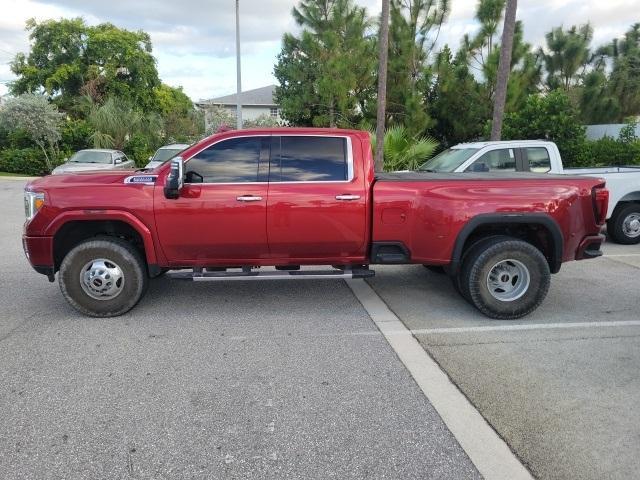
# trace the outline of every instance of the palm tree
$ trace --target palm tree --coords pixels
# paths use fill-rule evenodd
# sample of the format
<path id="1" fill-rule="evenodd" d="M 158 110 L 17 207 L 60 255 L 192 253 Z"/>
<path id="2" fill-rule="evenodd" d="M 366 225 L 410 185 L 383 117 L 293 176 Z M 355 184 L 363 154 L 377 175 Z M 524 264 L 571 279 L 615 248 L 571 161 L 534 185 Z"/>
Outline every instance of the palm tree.
<path id="1" fill-rule="evenodd" d="M 143 114 L 126 101 L 111 97 L 101 106 L 92 104 L 88 118 L 89 122 L 95 130 L 91 137 L 95 148 L 112 148 L 122 150 L 133 134 L 140 133 L 155 141 L 162 133 L 162 120 L 158 114 L 153 113 Z"/>
<path id="2" fill-rule="evenodd" d="M 500 140 L 503 120 L 509 74 L 511 67 L 511 60 L 513 43 L 516 21 L 517 0 L 507 0 L 502 39 L 495 94 L 491 136 L 491 140 Z"/>
<path id="3" fill-rule="evenodd" d="M 423 163 L 432 156 L 438 146 L 438 142 L 431 137 L 419 136 L 414 137 L 409 134 L 407 129 L 401 125 L 397 125 L 389 128 L 385 131 L 383 139 L 384 171 L 415 170 Z M 376 151 L 377 145 L 375 133 L 371 132 L 372 149 Z"/>
<path id="4" fill-rule="evenodd" d="M 377 99 L 376 134 L 381 137 L 380 145 L 374 146 L 375 158 L 374 171 L 382 171 L 385 166 L 383 150 L 385 138 L 383 133 L 385 129 L 386 107 L 387 73 L 388 52 L 389 22 L 390 0 L 382 0 L 382 7 L 379 40 L 378 86 Z"/>

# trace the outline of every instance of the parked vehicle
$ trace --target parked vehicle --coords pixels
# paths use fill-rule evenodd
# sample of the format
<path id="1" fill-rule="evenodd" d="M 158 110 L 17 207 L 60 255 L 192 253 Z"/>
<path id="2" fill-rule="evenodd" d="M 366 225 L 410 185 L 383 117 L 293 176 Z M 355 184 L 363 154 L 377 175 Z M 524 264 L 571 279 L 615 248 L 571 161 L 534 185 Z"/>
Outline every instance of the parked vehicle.
<path id="1" fill-rule="evenodd" d="M 135 167 L 135 163 L 131 160 L 127 158 L 123 152 L 117 150 L 103 149 L 85 149 L 77 152 L 65 163 L 55 168 L 51 173 L 55 175 L 63 173 L 96 170 L 115 170 L 130 169 Z"/>
<path id="2" fill-rule="evenodd" d="M 511 320 L 532 313 L 545 298 L 552 273 L 558 272 L 563 262 L 598 257 L 604 237 L 598 233 L 606 217 L 608 193 L 602 180 L 579 176 L 500 174 L 374 173 L 369 133 L 349 130 L 292 128 L 224 132 L 204 139 L 153 172 L 95 172 L 43 177 L 25 186 L 26 225 L 22 243 L 31 265 L 54 282 L 56 272 L 63 295 L 81 313 L 101 317 L 120 315 L 132 308 L 145 292 L 148 280 L 172 269 L 171 278 L 200 281 L 283 279 L 339 279 L 372 277 L 371 264 L 421 264 L 444 267 L 462 296 L 487 316 Z M 300 269 L 300 265 L 325 265 L 323 270 Z M 275 266 L 275 270 L 259 271 L 265 266 Z"/>
<path id="3" fill-rule="evenodd" d="M 605 179 L 610 195 L 610 200 L 607 215 L 607 231 L 611 239 L 620 244 L 640 244 L 640 167 L 568 168 L 564 168 L 557 146 L 553 142 L 534 140 L 530 141 L 501 141 L 460 144 L 449 149 L 432 158 L 420 167 L 421 171 L 437 172 L 528 172 L 592 176 Z"/>
<path id="4" fill-rule="evenodd" d="M 187 144 L 173 144 L 165 146 L 159 148 L 152 157 L 149 158 L 149 163 L 145 167 L 145 169 L 152 169 L 157 167 L 161 165 L 172 158 L 177 155 L 184 150 L 190 146 Z"/>

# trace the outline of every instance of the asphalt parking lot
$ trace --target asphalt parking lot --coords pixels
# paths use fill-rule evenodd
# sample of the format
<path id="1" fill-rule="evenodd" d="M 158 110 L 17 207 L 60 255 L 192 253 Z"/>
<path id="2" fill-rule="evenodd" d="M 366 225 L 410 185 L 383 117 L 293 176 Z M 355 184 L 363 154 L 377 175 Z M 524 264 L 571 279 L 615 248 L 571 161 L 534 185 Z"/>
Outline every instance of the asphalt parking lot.
<path id="1" fill-rule="evenodd" d="M 159 278 L 139 306 L 127 316 L 102 320 L 84 318 L 67 305 L 56 286 L 29 268 L 21 250 L 22 181 L 0 179 L 0 395 L 0 478 L 481 478 L 479 473 L 357 299 L 343 282 L 188 284 Z M 537 478 L 635 478 L 640 450 L 640 348 L 640 246 L 605 245 L 606 258 L 564 265 L 541 309 L 518 322 L 499 322 L 483 317 L 458 297 L 446 279 L 418 266 L 377 268 L 371 286 Z"/>
<path id="2" fill-rule="evenodd" d="M 564 264 L 559 275 L 553 276 L 551 289 L 545 303 L 533 314 L 516 322 L 495 321 L 483 317 L 456 295 L 446 279 L 419 266 L 378 268 L 371 285 L 461 390 L 509 445 L 535 477 L 549 479 L 622 479 L 637 478 L 640 454 L 640 252 L 640 247 L 608 244 L 604 246 L 605 257 L 594 260 Z"/>

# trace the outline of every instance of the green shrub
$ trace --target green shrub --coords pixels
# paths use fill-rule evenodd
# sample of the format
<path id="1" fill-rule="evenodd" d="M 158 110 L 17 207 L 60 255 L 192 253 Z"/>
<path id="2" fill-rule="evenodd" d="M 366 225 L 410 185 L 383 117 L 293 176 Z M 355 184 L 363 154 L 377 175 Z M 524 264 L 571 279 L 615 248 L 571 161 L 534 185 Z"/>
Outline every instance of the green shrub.
<path id="1" fill-rule="evenodd" d="M 576 165 L 582 161 L 581 156 L 582 148 L 585 141 L 585 128 L 580 121 L 578 113 L 571 103 L 567 95 L 557 90 L 545 95 L 530 95 L 527 99 L 523 108 L 505 115 L 502 136 L 502 140 L 517 139 L 541 139 L 555 141 L 561 153 L 564 162 L 571 165 Z"/>
<path id="2" fill-rule="evenodd" d="M 90 124 L 86 120 L 80 119 L 69 119 L 63 123 L 61 130 L 60 148 L 66 151 L 75 152 L 82 149 L 93 148 L 90 138 L 94 131 Z"/>
<path id="3" fill-rule="evenodd" d="M 45 158 L 40 148 L 24 148 L 22 149 L 8 149 L 0 150 L 0 171 L 25 175 L 34 176 L 46 175 L 48 172 Z M 63 163 L 62 158 L 56 158 L 53 166 Z"/>
<path id="4" fill-rule="evenodd" d="M 156 149 L 154 147 L 151 143 L 148 137 L 140 133 L 136 133 L 131 136 L 124 147 L 124 151 L 130 159 L 134 160 L 138 167 L 143 167 L 148 163 L 149 159 L 154 153 Z"/>
<path id="5" fill-rule="evenodd" d="M 609 136 L 595 141 L 585 141 L 581 147 L 579 155 L 568 161 L 563 158 L 563 163 L 568 167 L 588 167 L 611 166 L 640 165 L 640 141 L 627 142 L 620 140 L 615 140 Z"/>

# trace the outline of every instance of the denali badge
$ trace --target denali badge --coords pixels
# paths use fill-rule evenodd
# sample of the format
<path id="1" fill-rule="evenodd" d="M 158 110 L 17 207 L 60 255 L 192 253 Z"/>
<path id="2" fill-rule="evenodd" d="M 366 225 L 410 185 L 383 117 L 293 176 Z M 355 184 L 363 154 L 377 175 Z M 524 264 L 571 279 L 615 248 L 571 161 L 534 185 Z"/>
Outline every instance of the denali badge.
<path id="1" fill-rule="evenodd" d="M 157 177 L 156 175 L 135 175 L 124 178 L 124 184 L 137 184 L 150 185 L 154 185 Z"/>

